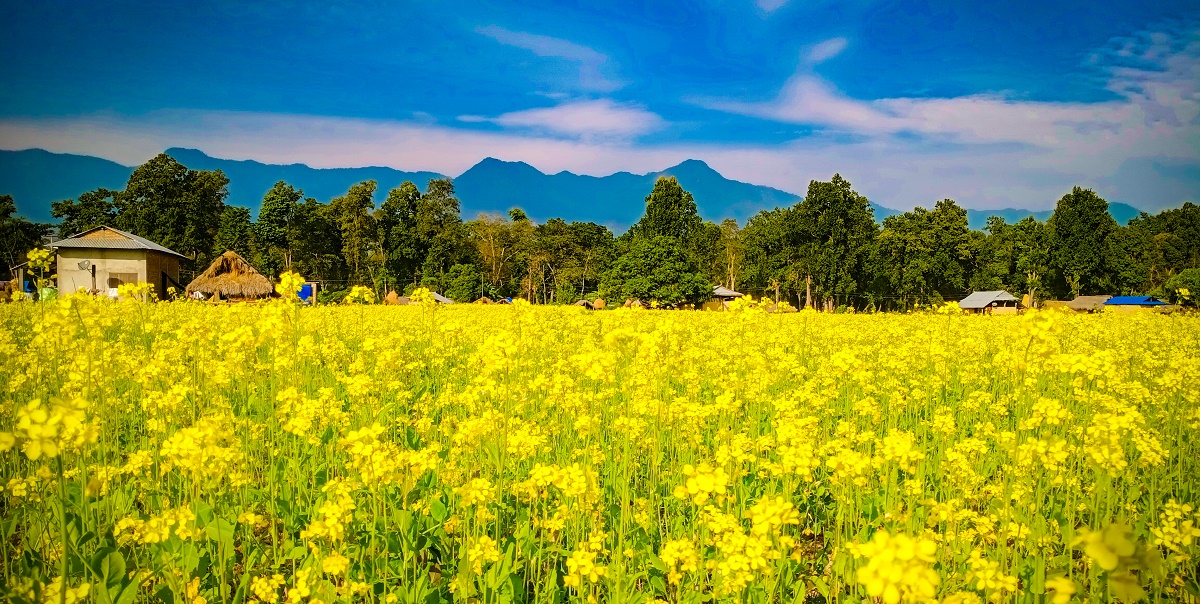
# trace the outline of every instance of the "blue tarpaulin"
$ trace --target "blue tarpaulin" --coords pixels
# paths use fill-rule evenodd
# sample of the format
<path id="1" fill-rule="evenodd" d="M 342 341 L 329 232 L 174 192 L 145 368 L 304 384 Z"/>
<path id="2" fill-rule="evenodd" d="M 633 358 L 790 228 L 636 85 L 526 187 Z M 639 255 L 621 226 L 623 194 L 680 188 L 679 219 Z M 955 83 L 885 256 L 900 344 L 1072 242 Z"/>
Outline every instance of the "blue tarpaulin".
<path id="1" fill-rule="evenodd" d="M 1165 305 L 1165 303 L 1158 300 L 1151 296 L 1115 296 L 1104 302 L 1104 305 L 1147 306 L 1154 306 Z"/>
<path id="2" fill-rule="evenodd" d="M 308 301 L 311 296 L 313 292 L 313 288 L 312 284 L 306 283 L 300 289 L 298 293 L 299 299 L 303 301 Z"/>

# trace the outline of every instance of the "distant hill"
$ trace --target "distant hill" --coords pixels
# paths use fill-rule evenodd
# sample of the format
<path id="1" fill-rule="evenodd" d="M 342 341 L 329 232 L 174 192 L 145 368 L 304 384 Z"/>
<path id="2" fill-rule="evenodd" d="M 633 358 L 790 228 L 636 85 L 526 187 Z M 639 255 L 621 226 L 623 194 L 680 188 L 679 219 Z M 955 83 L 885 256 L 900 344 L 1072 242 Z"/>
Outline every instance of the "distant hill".
<path id="1" fill-rule="evenodd" d="M 602 223 L 620 232 L 638 219 L 644 210 L 644 199 L 659 176 L 674 176 L 694 195 L 702 217 L 716 221 L 732 217 L 743 223 L 760 210 L 791 205 L 801 200 L 799 196 L 773 188 L 728 179 L 702 161 L 688 160 L 662 171 L 643 174 L 620 172 L 602 177 L 579 175 L 564 171 L 550 176 L 523 162 L 510 162 L 488 157 L 453 179 L 465 219 L 472 219 L 480 212 L 503 213 L 513 207 L 521 207 L 530 217 L 541 222 L 552 217 Z M 228 203 L 250 208 L 255 215 L 265 192 L 281 179 L 304 191 L 305 195 L 325 201 L 346 192 L 353 183 L 374 178 L 379 184 L 375 202 L 382 202 L 388 190 L 408 180 L 423 188 L 429 179 L 442 177 L 434 172 L 407 172 L 385 167 L 343 168 L 312 168 L 303 164 L 277 165 L 252 161 L 215 158 L 195 149 L 170 148 L 166 152 L 191 169 L 222 170 L 230 179 Z M 134 168 L 95 157 L 52 153 L 38 149 L 0 152 L 0 193 L 13 194 L 19 213 L 33 220 L 50 221 L 50 203 L 100 187 L 122 189 Z M 971 228 L 982 229 L 990 215 L 1002 216 L 1010 224 L 1030 215 L 1044 221 L 1051 213 L 1017 209 L 967 210 Z M 1122 225 L 1140 213 L 1130 205 L 1110 202 L 1110 212 Z M 877 221 L 901 212 L 872 203 Z"/>

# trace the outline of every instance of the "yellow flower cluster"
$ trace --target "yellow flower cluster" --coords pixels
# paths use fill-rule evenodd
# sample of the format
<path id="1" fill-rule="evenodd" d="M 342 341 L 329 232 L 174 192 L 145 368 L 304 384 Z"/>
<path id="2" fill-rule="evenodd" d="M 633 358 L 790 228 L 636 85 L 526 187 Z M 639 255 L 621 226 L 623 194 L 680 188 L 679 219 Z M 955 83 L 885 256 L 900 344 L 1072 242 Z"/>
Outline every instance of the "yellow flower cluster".
<path id="1" fill-rule="evenodd" d="M 683 577 L 684 573 L 693 573 L 699 568 L 700 559 L 692 540 L 685 538 L 665 541 L 658 556 L 668 568 L 667 578 L 671 584 L 678 585 Z"/>
<path id="2" fill-rule="evenodd" d="M 601 552 L 590 546 L 573 551 L 566 561 L 568 572 L 563 578 L 563 585 L 580 589 L 585 581 L 596 582 L 607 574 L 607 566 L 597 564 L 596 558 Z"/>
<path id="3" fill-rule="evenodd" d="M 897 604 L 901 602 L 926 602 L 934 599 L 941 579 L 933 566 L 936 561 L 937 542 L 923 537 L 912 537 L 902 533 L 894 535 L 886 531 L 878 530 L 869 542 L 858 544 L 852 544 L 848 548 L 856 558 L 866 558 L 866 563 L 858 568 L 856 575 L 858 583 L 864 586 L 871 597 L 878 598 L 886 604 Z"/>
<path id="4" fill-rule="evenodd" d="M 374 291 L 366 286 L 354 285 L 343 300 L 344 304 L 370 304 L 374 302 L 376 298 Z"/>
<path id="5" fill-rule="evenodd" d="M 1187 504 L 1179 504 L 1173 499 L 1163 506 L 1163 510 L 1160 514 L 1158 526 L 1151 529 L 1154 539 L 1154 544 L 1164 547 L 1174 553 L 1183 561 L 1190 559 L 1191 555 L 1190 549 L 1195 539 L 1200 536 L 1200 513 L 1194 511 L 1193 505 Z"/>
<path id="6" fill-rule="evenodd" d="M 490 536 L 484 535 L 479 537 L 475 544 L 468 551 L 468 560 L 471 565 L 473 572 L 477 575 L 482 574 L 484 564 L 498 562 L 501 558 L 497 544 Z"/>
<path id="7" fill-rule="evenodd" d="M 30 460 L 37 460 L 43 457 L 53 458 L 64 452 L 77 452 L 85 446 L 96 442 L 100 427 L 98 423 L 88 420 L 87 413 L 89 406 L 86 400 L 81 398 L 66 400 L 54 397 L 49 407 L 36 400 L 17 410 L 17 420 L 14 433 L 0 433 L 0 453 L 18 445 Z"/>
<path id="8" fill-rule="evenodd" d="M 117 521 L 114 530 L 114 537 L 122 544 L 131 544 L 135 543 L 144 545 L 162 543 L 169 539 L 172 533 L 182 540 L 192 539 L 198 535 L 195 523 L 196 517 L 188 505 L 169 510 L 145 520 L 130 516 Z"/>
<path id="9" fill-rule="evenodd" d="M 276 604 L 279 600 L 279 589 L 285 585 L 285 580 L 283 575 L 277 573 L 272 575 L 255 577 L 251 584 L 251 591 L 255 597 L 260 601 L 269 604 Z"/>
<path id="10" fill-rule="evenodd" d="M 306 280 L 299 274 L 293 271 L 288 271 L 281 274 L 279 278 L 279 282 L 275 286 L 276 293 L 286 300 L 290 301 L 298 299 L 298 294 Z"/>
<path id="11" fill-rule="evenodd" d="M 684 484 L 676 487 L 674 491 L 675 498 L 690 500 L 698 506 L 704 505 L 711 497 L 715 497 L 719 500 L 726 494 L 729 481 L 729 477 L 722 468 L 715 468 L 704 462 L 697 467 L 687 463 L 682 469 L 682 473 L 686 478 Z"/>
<path id="12" fill-rule="evenodd" d="M 234 484 L 240 483 L 244 478 L 242 471 L 245 458 L 243 451 L 230 430 L 228 418 L 208 417 L 200 420 L 193 426 L 179 430 L 164 442 L 159 452 L 163 460 L 163 471 L 178 469 L 200 484 L 211 485 L 227 480 Z"/>
<path id="13" fill-rule="evenodd" d="M 338 543 L 345 538 L 347 525 L 353 517 L 353 512 L 356 508 L 352 495 L 356 486 L 341 479 L 335 479 L 324 486 L 322 490 L 325 494 L 325 501 L 316 509 L 319 517 L 311 522 L 300 534 L 300 538 L 307 541 L 324 539 L 331 543 Z"/>

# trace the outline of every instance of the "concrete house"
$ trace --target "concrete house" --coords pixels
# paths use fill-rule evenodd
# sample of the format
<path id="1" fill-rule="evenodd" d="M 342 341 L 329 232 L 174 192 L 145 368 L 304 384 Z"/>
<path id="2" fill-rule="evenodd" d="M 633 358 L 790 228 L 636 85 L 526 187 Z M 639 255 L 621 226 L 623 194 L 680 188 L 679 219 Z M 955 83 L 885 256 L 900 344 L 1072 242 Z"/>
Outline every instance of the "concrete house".
<path id="1" fill-rule="evenodd" d="M 1006 291 L 999 290 L 991 291 L 974 292 L 959 302 L 960 308 L 969 313 L 992 314 L 998 315 L 1003 314 L 1017 314 L 1019 307 L 1018 299 Z"/>
<path id="2" fill-rule="evenodd" d="M 180 260 L 186 258 L 181 254 L 149 240 L 111 227 L 99 226 L 51 244 L 57 253 L 58 287 L 61 292 L 68 293 L 83 289 L 92 293 L 116 296 L 117 287 L 121 284 L 143 282 L 152 284 L 156 295 L 163 298 L 169 286 L 181 291 L 183 287 L 179 282 Z"/>

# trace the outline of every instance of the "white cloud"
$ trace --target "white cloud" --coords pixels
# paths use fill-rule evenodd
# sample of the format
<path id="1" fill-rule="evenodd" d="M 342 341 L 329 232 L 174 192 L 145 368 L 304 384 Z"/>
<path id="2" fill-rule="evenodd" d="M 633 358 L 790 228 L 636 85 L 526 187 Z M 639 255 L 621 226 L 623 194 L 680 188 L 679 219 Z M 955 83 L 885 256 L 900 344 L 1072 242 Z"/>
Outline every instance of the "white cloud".
<path id="1" fill-rule="evenodd" d="M 512 31 L 495 25 L 476 27 L 476 32 L 491 38 L 500 43 L 529 50 L 538 56 L 563 59 L 579 64 L 578 83 L 581 89 L 600 92 L 610 92 L 623 87 L 624 83 L 607 76 L 605 72 L 611 69 L 606 55 L 588 47 L 566 40 L 543 35 Z"/>
<path id="2" fill-rule="evenodd" d="M 787 4 L 789 0 L 757 0 L 757 4 L 759 8 L 768 13 L 771 13 Z"/>
<path id="3" fill-rule="evenodd" d="M 841 53 L 847 45 L 847 39 L 839 37 L 827 40 L 820 43 L 811 48 L 807 56 L 808 63 L 814 65 L 820 63 Z"/>
<path id="4" fill-rule="evenodd" d="M 459 117 L 462 122 L 491 122 L 504 127 L 556 135 L 563 135 L 585 139 L 622 139 L 636 137 L 662 128 L 665 123 L 658 115 L 635 104 L 615 102 L 609 99 L 598 99 L 568 102 L 552 107 L 530 109 L 506 113 L 494 118 L 469 115 Z"/>
<path id="5" fill-rule="evenodd" d="M 1149 158 L 1164 164 L 1197 166 L 1200 148 L 1200 33 L 1192 31 L 1170 36 L 1152 32 L 1116 44 L 1095 56 L 1109 89 L 1119 96 L 1112 101 L 1092 103 L 1013 100 L 997 95 L 976 95 L 946 98 L 888 98 L 872 100 L 853 99 L 838 91 L 831 83 L 803 68 L 789 79 L 775 99 L 764 102 L 704 99 L 693 101 L 712 109 L 787 123 L 813 126 L 821 132 L 850 134 L 878 144 L 888 144 L 909 156 L 922 145 L 949 144 L 979 151 L 992 147 L 1017 147 L 1026 164 L 1010 167 L 1027 172 L 1032 167 L 1100 178 L 1118 169 L 1124 161 Z"/>

